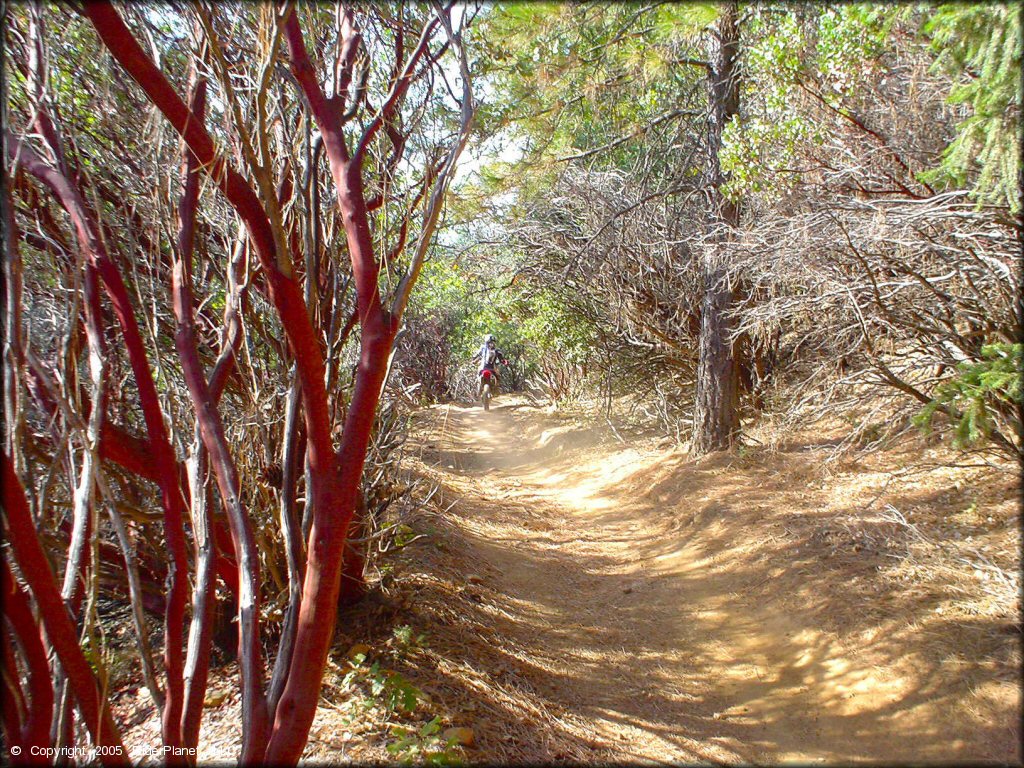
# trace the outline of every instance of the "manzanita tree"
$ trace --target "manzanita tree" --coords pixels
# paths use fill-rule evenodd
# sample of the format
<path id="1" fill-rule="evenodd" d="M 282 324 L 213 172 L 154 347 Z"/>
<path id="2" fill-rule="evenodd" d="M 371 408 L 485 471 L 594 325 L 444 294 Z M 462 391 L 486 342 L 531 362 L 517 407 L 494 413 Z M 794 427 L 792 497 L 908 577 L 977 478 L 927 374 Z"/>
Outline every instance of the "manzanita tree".
<path id="1" fill-rule="evenodd" d="M 5 214 L 5 379 L 4 512 L 9 544 L 4 553 L 4 733 L 10 746 L 68 745 L 75 713 L 108 763 L 127 761 L 109 704 L 96 617 L 101 598 L 130 602 L 144 677 L 160 714 L 170 760 L 194 761 L 216 622 L 215 604 L 225 592 L 235 613 L 243 721 L 241 762 L 296 763 L 313 719 L 338 607 L 362 593 L 362 557 L 350 541 L 362 524 L 364 466 L 397 335 L 439 217 L 457 159 L 468 138 L 474 107 L 464 35 L 477 10 L 446 4 L 123 6 L 91 1 L 76 8 L 9 5 Z M 277 653 L 265 660 L 267 617 L 273 614 Z M 160 613 L 163 631 L 150 638 L 143 612 Z"/>

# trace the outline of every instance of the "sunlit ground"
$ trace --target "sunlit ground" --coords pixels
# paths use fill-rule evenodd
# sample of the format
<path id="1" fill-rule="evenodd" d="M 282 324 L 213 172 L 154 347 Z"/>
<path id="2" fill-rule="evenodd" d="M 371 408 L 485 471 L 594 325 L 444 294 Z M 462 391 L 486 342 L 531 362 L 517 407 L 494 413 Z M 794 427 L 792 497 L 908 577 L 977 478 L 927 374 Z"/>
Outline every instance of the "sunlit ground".
<path id="1" fill-rule="evenodd" d="M 1001 628 L 1006 618 L 954 617 L 938 608 L 970 602 L 934 584 L 900 582 L 895 553 L 861 547 L 850 522 L 886 480 L 892 466 L 852 466 L 824 473 L 813 451 L 781 452 L 760 462 L 725 455 L 693 463 L 673 449 L 657 449 L 648 443 L 624 446 L 599 432 L 506 399 L 490 411 L 449 405 L 431 415 L 426 461 L 454 474 L 447 479 L 451 491 L 466 494 L 457 514 L 473 554 L 495 566 L 495 598 L 479 608 L 505 637 L 503 647 L 544 700 L 581 718 L 571 728 L 590 735 L 615 757 L 651 760 L 802 761 L 1017 760 L 1019 697 L 1014 671 L 1015 643 Z M 942 513 L 925 479 L 889 488 L 893 502 Z M 1000 521 L 1013 525 L 1013 479 L 991 498 Z"/>

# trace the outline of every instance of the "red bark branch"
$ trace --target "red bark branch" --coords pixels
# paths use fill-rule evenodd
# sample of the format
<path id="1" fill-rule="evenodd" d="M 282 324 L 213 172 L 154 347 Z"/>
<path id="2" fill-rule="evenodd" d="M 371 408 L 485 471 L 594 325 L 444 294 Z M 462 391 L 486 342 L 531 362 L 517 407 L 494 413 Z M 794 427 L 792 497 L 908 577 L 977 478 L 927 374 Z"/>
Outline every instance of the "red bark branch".
<path id="1" fill-rule="evenodd" d="M 148 448 L 148 442 L 109 422 L 105 416 L 100 436 L 99 450 L 101 458 L 108 460 L 141 477 L 154 482 L 159 482 L 159 472 Z M 179 467 L 178 476 L 184 469 Z"/>
<path id="2" fill-rule="evenodd" d="M 357 295 L 360 319 L 365 325 L 374 313 L 380 314 L 381 306 L 378 282 L 379 266 L 374 256 L 368 214 L 359 162 L 349 160 L 340 113 L 330 108 L 318 81 L 308 55 L 296 12 L 293 10 L 286 21 L 285 37 L 289 48 L 292 71 L 303 90 L 323 139 L 333 179 L 338 190 L 339 206 L 346 232 Z"/>
<path id="3" fill-rule="evenodd" d="M 337 12 L 339 16 L 339 25 L 342 42 L 336 61 L 335 94 L 335 101 L 338 106 L 344 106 L 344 102 L 351 83 L 355 63 L 362 40 L 362 36 L 354 24 L 352 9 L 339 5 Z M 359 95 L 355 94 L 354 101 L 358 101 Z"/>
<path id="4" fill-rule="evenodd" d="M 54 696 L 53 683 L 46 653 L 40 634 L 40 629 L 31 610 L 28 597 L 15 581 L 8 563 L 4 560 L 0 574 L 0 587 L 3 597 L 4 615 L 16 636 L 28 669 L 28 684 L 30 703 L 22 737 L 27 746 L 49 746 L 49 728 L 53 712 Z M 25 754 L 31 757 L 32 749 L 28 749 Z M 44 758 L 35 762 L 46 762 Z"/>
<path id="5" fill-rule="evenodd" d="M 197 449 L 194 470 L 196 474 L 193 490 L 192 522 L 196 546 L 196 573 L 193 594 L 193 615 L 184 672 L 185 690 L 181 725 L 183 743 L 187 750 L 197 747 L 208 676 L 215 590 L 213 554 L 208 550 L 213 544 L 212 528 L 205 490 L 206 451 L 204 447 Z M 172 261 L 172 278 L 177 308 L 178 294 L 189 286 L 182 287 L 179 266 L 186 257 L 191 262 L 195 238 L 195 221 L 199 195 L 199 180 L 194 157 L 186 148 L 182 165 L 183 193 L 179 208 L 178 257 Z M 206 81 L 200 77 L 194 86 L 190 109 L 201 118 L 205 111 Z M 198 363 L 190 312 L 187 339 L 193 353 L 187 361 L 182 361 L 187 377 L 194 376 Z M 185 276 L 186 282 L 191 280 L 190 269 Z M 179 317 L 178 333 L 182 333 L 182 323 Z M 201 418 L 197 407 L 197 421 Z"/>
<path id="6" fill-rule="evenodd" d="M 329 109 L 308 56 L 295 11 L 288 16 L 285 30 L 293 73 L 304 91 L 323 138 L 333 178 L 339 193 L 339 205 L 345 225 L 362 328 L 361 350 L 352 400 L 345 422 L 336 483 L 329 488 L 335 495 L 330 510 L 318 505 L 314 508 L 308 546 L 308 557 L 294 649 L 287 679 L 274 715 L 273 729 L 265 757 L 268 763 L 293 764 L 300 758 L 316 708 L 318 692 L 337 613 L 340 571 L 348 528 L 356 509 L 369 438 L 394 333 L 394 324 L 381 305 L 378 281 L 379 266 L 374 256 L 359 164 L 349 160 L 342 130 L 341 115 Z"/>
<path id="7" fill-rule="evenodd" d="M 356 508 L 367 448 L 393 334 L 382 329 L 369 335 L 364 326 L 363 343 L 355 386 L 339 453 L 340 471 L 338 477 L 336 505 L 337 515 L 325 515 L 316 509 L 309 538 L 309 551 L 292 663 L 273 720 L 273 729 L 265 757 L 266 763 L 293 765 L 298 761 L 314 717 L 325 663 L 336 620 L 341 561 L 348 528 Z"/>
<path id="8" fill-rule="evenodd" d="M 25 739 L 23 725 L 23 717 L 27 712 L 27 706 L 15 663 L 13 645 L 8 633 L 0 631 L 0 654 L 2 654 L 3 676 L 0 691 L 0 719 L 8 747 L 15 746 L 27 753 L 29 746 Z"/>
<path id="9" fill-rule="evenodd" d="M 2 457 L 3 501 L 8 523 L 8 541 L 39 609 L 40 617 L 50 642 L 56 652 L 78 702 L 85 723 L 95 745 L 115 748 L 100 757 L 102 763 L 112 765 L 128 765 L 129 761 L 117 728 L 112 719 L 106 698 L 102 695 L 99 684 L 77 642 L 78 635 L 59 592 L 54 575 L 38 537 L 20 480 L 15 473 L 10 459 L 5 452 Z"/>
<path id="10" fill-rule="evenodd" d="M 262 689 L 263 669 L 259 633 L 259 560 L 251 525 L 242 501 L 242 494 L 235 464 L 229 450 L 222 422 L 209 388 L 197 350 L 191 287 L 196 214 L 199 192 L 199 178 L 194 155 L 186 153 L 184 191 L 179 207 L 180 227 L 178 252 L 172 273 L 173 308 L 177 323 L 175 342 L 183 372 L 196 415 L 200 435 L 209 458 L 228 519 L 235 550 L 239 559 L 240 589 L 238 605 L 239 613 L 239 649 L 243 728 L 241 762 L 247 764 L 261 758 L 266 741 L 267 721 L 266 701 Z M 192 111 L 199 119 L 204 113 L 205 83 L 200 81 L 194 96 Z M 198 719 L 192 736 L 198 739 Z"/>
<path id="11" fill-rule="evenodd" d="M 165 622 L 165 662 L 168 676 L 166 705 L 164 715 L 164 741 L 169 746 L 180 746 L 180 721 L 183 685 L 181 636 L 183 631 L 187 585 L 187 558 L 184 535 L 184 507 L 176 461 L 166 431 L 161 407 L 143 341 L 127 291 L 118 269 L 108 256 L 95 222 L 79 193 L 65 177 L 41 161 L 32 149 L 13 138 L 8 148 L 26 170 L 45 184 L 56 196 L 71 217 L 80 246 L 91 268 L 95 269 L 103 283 L 120 324 L 126 349 L 136 382 L 149 438 L 149 448 L 158 471 L 165 517 L 165 532 L 171 556 L 171 585 Z"/>
<path id="12" fill-rule="evenodd" d="M 201 122 L 191 112 L 139 43 L 109 2 L 89 2 L 82 8 L 110 52 L 182 137 L 204 171 L 217 186 L 242 219 L 251 237 L 267 281 L 268 295 L 278 312 L 294 356 L 302 385 L 304 412 L 309 439 L 308 460 L 314 481 L 311 495 L 314 500 L 321 495 L 317 492 L 334 470 L 334 465 L 324 377 L 323 357 L 298 285 L 279 269 L 273 233 L 267 216 L 256 194 L 241 175 L 229 165 L 223 154 L 217 151 L 212 139 Z"/>
<path id="13" fill-rule="evenodd" d="M 362 159 L 368 146 L 383 124 L 389 120 L 400 105 L 412 82 L 419 61 L 426 51 L 434 31 L 439 23 L 439 16 L 435 15 L 423 28 L 419 39 L 414 49 L 397 79 L 393 82 L 392 87 L 380 109 L 365 130 L 360 140 L 354 156 L 357 165 L 361 165 Z"/>

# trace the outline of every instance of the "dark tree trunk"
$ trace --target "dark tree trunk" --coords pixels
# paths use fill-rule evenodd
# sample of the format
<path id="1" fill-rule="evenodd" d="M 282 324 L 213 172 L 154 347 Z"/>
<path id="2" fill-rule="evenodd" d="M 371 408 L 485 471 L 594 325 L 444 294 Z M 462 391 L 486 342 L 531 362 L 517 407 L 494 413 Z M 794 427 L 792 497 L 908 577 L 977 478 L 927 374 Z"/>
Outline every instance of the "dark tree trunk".
<path id="1" fill-rule="evenodd" d="M 710 216 L 709 224 L 713 231 L 710 248 L 700 256 L 704 291 L 702 305 L 693 435 L 691 453 L 698 455 L 727 448 L 734 442 L 739 430 L 738 403 L 738 367 L 730 337 L 733 327 L 728 315 L 735 299 L 735 291 L 727 279 L 726 258 L 732 232 L 739 222 L 739 206 L 723 197 L 721 187 L 726 182 L 719 160 L 723 130 L 728 121 L 738 113 L 739 95 L 736 62 L 739 46 L 738 16 L 736 2 L 726 3 L 711 37 L 711 67 L 709 73 L 710 112 L 708 138 L 708 159 Z"/>
<path id="2" fill-rule="evenodd" d="M 367 509 L 362 494 L 357 504 L 357 509 L 349 528 L 349 534 L 344 551 L 338 602 L 339 608 L 351 606 L 362 600 L 368 589 L 364 573 L 366 560 L 367 544 L 363 539 L 368 531 L 366 522 Z"/>

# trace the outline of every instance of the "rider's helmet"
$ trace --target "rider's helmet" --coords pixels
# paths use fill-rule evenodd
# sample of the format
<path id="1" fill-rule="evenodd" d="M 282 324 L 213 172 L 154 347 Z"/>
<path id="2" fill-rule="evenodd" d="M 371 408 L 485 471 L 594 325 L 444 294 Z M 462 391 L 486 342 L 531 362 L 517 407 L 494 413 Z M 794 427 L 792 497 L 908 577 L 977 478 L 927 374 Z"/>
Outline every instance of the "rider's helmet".
<path id="1" fill-rule="evenodd" d="M 493 335 L 488 333 L 484 337 L 484 342 L 485 344 L 489 344 L 494 342 L 494 337 Z"/>

